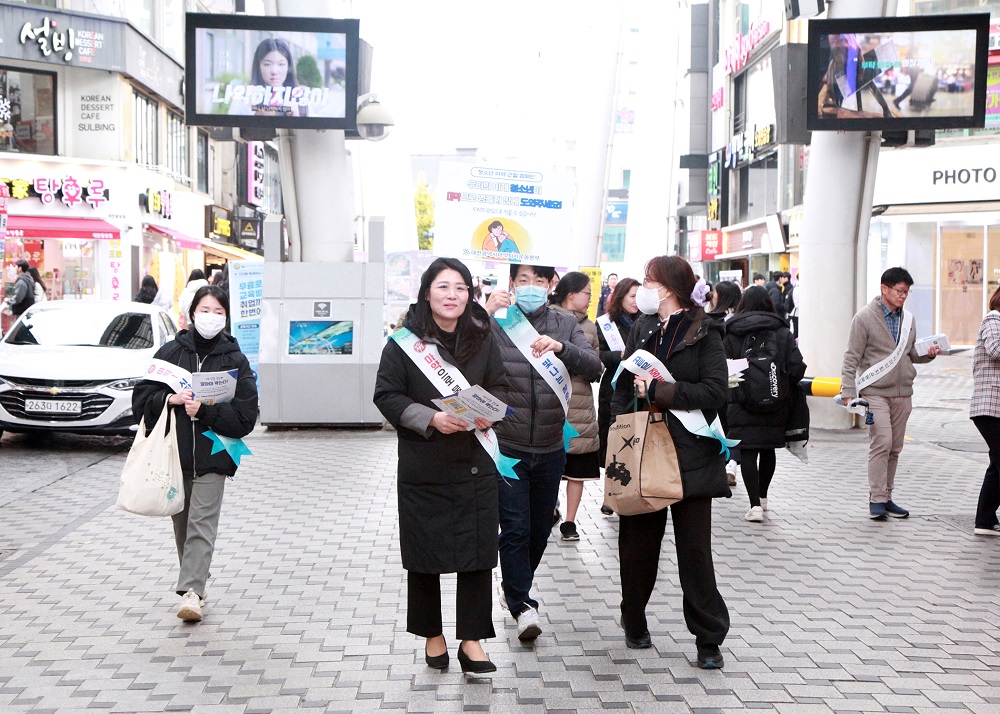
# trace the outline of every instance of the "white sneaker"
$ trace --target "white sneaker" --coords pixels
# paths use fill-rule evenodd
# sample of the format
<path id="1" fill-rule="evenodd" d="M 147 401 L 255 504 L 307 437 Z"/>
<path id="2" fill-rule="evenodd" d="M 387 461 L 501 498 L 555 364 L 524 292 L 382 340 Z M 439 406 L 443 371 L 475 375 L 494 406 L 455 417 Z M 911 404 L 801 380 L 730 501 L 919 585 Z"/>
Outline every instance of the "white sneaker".
<path id="1" fill-rule="evenodd" d="M 756 507 L 750 507 L 744 516 L 744 519 L 751 522 L 764 522 L 763 508 L 759 506 Z"/>
<path id="2" fill-rule="evenodd" d="M 762 510 L 766 512 L 768 509 L 767 499 L 766 497 L 762 497 L 761 499 L 760 497 L 761 506 Z"/>
<path id="3" fill-rule="evenodd" d="M 729 460 L 726 465 L 727 481 L 730 487 L 737 485 L 736 484 L 738 464 L 733 460 Z"/>
<path id="4" fill-rule="evenodd" d="M 516 618 L 518 639 L 524 641 L 534 641 L 542 632 L 539 623 L 539 616 L 536 610 L 529 606 L 526 610 L 522 611 Z"/>
<path id="5" fill-rule="evenodd" d="M 202 620 L 201 599 L 193 590 L 190 590 L 182 596 L 181 603 L 176 616 L 186 622 L 199 622 Z"/>
<path id="6" fill-rule="evenodd" d="M 978 527 L 974 528 L 974 535 L 996 536 L 1000 536 L 1000 524 L 991 528 L 980 528 Z"/>

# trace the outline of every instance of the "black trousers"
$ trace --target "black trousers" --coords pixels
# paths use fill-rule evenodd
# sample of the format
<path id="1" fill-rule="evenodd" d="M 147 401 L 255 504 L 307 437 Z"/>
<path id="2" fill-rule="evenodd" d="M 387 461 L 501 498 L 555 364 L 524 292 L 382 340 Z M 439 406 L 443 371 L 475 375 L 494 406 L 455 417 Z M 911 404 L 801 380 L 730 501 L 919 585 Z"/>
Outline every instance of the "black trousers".
<path id="1" fill-rule="evenodd" d="M 457 573 L 456 612 L 456 635 L 458 640 L 479 640 L 495 637 L 492 615 L 491 595 L 493 578 L 490 570 Z M 407 631 L 418 636 L 428 638 L 435 637 L 443 634 L 441 603 L 440 575 L 408 571 Z"/>
<path id="2" fill-rule="evenodd" d="M 712 503 L 710 498 L 696 498 L 683 501 L 668 507 L 672 516 L 679 575 L 683 596 L 683 612 L 688 629 L 695 637 L 697 645 L 712 644 L 721 645 L 729 631 L 730 621 L 727 607 L 717 587 L 711 548 L 711 513 Z M 668 515 L 668 508 L 654 513 L 620 517 L 619 542 L 622 595 L 621 611 L 625 630 L 630 636 L 638 637 L 648 630 L 646 608 L 655 586 L 662 542 Z"/>
<path id="3" fill-rule="evenodd" d="M 751 506 L 761 506 L 760 499 L 767 497 L 768 489 L 776 469 L 776 458 L 775 449 L 756 449 L 742 448 L 741 453 L 742 460 L 740 464 L 743 481 L 748 495 Z"/>
<path id="4" fill-rule="evenodd" d="M 985 474 L 979 497 L 975 523 L 975 527 L 990 529 L 999 523 L 997 511 L 1000 506 L 1000 418 L 984 416 L 978 416 L 973 418 L 974 423 L 988 445 L 990 461 Z"/>

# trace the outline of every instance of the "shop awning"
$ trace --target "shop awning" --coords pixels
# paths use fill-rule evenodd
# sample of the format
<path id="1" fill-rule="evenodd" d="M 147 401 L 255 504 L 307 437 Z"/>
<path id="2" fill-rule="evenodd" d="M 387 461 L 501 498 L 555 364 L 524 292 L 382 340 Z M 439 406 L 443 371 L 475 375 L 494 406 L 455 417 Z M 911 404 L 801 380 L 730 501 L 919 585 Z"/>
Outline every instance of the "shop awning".
<path id="1" fill-rule="evenodd" d="M 93 218 L 81 218 L 8 215 L 6 238 L 13 238 L 98 240 L 120 238 L 120 229 L 104 220 Z"/>
<path id="2" fill-rule="evenodd" d="M 151 224 L 143 223 L 143 229 L 151 233 L 161 235 L 175 241 L 180 248 L 199 250 L 203 250 L 204 239 L 189 236 L 176 230 Z"/>
<path id="3" fill-rule="evenodd" d="M 244 250 L 238 247 L 213 241 L 205 241 L 203 250 L 229 260 L 240 260 L 261 261 L 265 260 L 262 256 L 252 252 Z"/>

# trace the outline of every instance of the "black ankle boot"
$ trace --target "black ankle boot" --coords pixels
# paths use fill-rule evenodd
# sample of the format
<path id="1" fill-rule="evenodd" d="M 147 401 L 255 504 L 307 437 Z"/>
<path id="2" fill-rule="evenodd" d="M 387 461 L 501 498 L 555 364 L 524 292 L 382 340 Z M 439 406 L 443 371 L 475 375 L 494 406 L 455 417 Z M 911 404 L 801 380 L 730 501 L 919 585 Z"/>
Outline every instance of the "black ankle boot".
<path id="1" fill-rule="evenodd" d="M 473 660 L 468 657 L 460 645 L 458 651 L 458 659 L 463 673 L 483 674 L 488 673 L 495 672 L 497 669 L 494 663 L 489 660 Z"/>

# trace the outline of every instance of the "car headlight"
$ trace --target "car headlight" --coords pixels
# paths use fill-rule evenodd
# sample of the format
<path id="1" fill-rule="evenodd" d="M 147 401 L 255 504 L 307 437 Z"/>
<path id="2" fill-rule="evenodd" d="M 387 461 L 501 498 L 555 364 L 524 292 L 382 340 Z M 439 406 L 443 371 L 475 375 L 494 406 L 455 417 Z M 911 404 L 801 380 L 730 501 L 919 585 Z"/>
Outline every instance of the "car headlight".
<path id="1" fill-rule="evenodd" d="M 119 380 L 108 385 L 109 388 L 117 390 L 125 391 L 133 389 L 138 383 L 144 379 L 144 377 L 135 377 L 129 379 Z"/>

